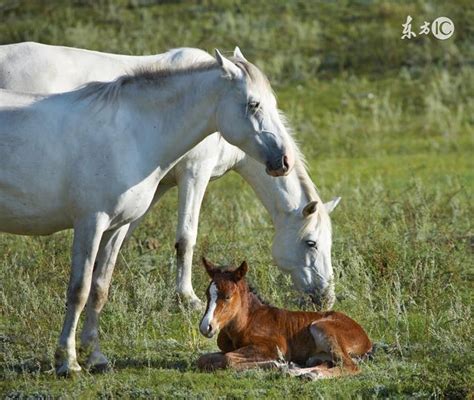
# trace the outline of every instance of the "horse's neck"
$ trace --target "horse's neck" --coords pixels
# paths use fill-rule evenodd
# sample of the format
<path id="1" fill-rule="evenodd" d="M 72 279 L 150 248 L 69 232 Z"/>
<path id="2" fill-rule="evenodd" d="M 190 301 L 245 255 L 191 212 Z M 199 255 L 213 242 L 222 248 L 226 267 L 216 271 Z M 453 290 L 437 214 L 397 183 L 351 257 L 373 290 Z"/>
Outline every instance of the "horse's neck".
<path id="1" fill-rule="evenodd" d="M 294 169 L 288 176 L 275 178 L 268 175 L 262 165 L 249 156 L 245 155 L 235 167 L 235 171 L 239 173 L 251 186 L 264 206 L 272 217 L 274 224 L 276 224 L 278 219 L 296 210 L 298 210 L 306 204 L 308 200 L 299 177 Z M 304 168 L 301 165 L 297 168 Z"/>
<path id="2" fill-rule="evenodd" d="M 172 79 L 176 82 L 131 83 L 129 87 L 124 88 L 126 92 L 123 96 L 131 112 L 131 116 L 140 120 L 140 128 L 137 132 L 139 142 L 144 148 L 144 153 L 150 156 L 154 164 L 168 167 L 207 136 L 217 130 L 215 117 L 217 105 L 222 92 L 223 86 L 219 71 L 215 69 L 191 72 L 187 75 L 163 78 Z M 157 147 L 161 151 L 156 151 Z"/>

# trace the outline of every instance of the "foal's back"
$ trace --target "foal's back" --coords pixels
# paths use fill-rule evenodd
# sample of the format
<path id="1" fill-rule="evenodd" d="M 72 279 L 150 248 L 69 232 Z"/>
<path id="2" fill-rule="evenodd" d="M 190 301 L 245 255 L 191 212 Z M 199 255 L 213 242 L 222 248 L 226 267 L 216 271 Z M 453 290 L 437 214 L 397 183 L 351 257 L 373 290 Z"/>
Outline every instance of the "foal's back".
<path id="1" fill-rule="evenodd" d="M 273 338 L 278 339 L 280 349 L 293 361 L 302 363 L 319 352 L 326 352 L 331 346 L 327 338 L 334 338 L 349 356 L 363 356 L 372 349 L 372 344 L 365 330 L 355 321 L 345 314 L 337 311 L 318 312 L 292 311 L 266 305 L 262 305 L 254 314 L 248 328 L 248 332 L 253 332 L 253 336 L 261 336 L 263 341 L 262 325 L 266 325 L 268 329 L 266 334 L 268 339 Z M 307 344 L 320 341 L 316 348 Z"/>

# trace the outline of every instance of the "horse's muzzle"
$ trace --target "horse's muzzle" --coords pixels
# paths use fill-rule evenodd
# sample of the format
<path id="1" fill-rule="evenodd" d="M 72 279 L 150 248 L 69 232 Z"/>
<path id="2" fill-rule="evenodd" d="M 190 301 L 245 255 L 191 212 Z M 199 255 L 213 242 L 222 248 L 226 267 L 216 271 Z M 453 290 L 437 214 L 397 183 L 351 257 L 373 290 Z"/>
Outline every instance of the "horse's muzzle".
<path id="1" fill-rule="evenodd" d="M 293 165 L 291 164 L 287 155 L 284 155 L 281 159 L 277 166 L 269 162 L 267 162 L 266 167 L 266 171 L 268 175 L 275 177 L 284 176 L 288 175 L 291 170 Z"/>
<path id="2" fill-rule="evenodd" d="M 335 301 L 335 296 L 333 288 L 328 288 L 321 293 L 316 293 L 312 292 L 308 293 L 311 300 L 318 310 L 331 310 L 334 305 Z"/>

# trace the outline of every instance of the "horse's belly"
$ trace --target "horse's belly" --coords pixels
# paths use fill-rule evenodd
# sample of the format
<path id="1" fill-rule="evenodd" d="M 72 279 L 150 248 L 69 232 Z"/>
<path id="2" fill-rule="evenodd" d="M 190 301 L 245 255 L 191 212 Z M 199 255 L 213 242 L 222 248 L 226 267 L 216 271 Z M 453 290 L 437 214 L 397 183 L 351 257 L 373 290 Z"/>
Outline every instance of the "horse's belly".
<path id="1" fill-rule="evenodd" d="M 7 204 L 3 200 L 0 206 L 0 231 L 2 232 L 25 235 L 46 235 L 72 227 L 72 223 L 69 217 L 63 212 L 52 205 L 46 208 L 30 207 L 26 207 L 19 203 Z"/>

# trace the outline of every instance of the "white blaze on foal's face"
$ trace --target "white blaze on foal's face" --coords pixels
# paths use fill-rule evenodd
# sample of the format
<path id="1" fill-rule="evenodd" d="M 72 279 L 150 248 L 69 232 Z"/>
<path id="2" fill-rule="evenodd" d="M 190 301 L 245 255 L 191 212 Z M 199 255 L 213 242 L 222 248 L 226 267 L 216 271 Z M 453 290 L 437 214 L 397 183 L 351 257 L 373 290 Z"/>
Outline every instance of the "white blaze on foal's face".
<path id="1" fill-rule="evenodd" d="M 214 317 L 214 313 L 216 309 L 217 303 L 218 294 L 218 290 L 215 282 L 212 282 L 209 288 L 209 297 L 208 306 L 206 312 L 201 321 L 200 330 L 203 335 L 207 337 L 212 337 L 215 332 L 218 328 L 218 326 L 214 326 L 213 321 Z"/>

